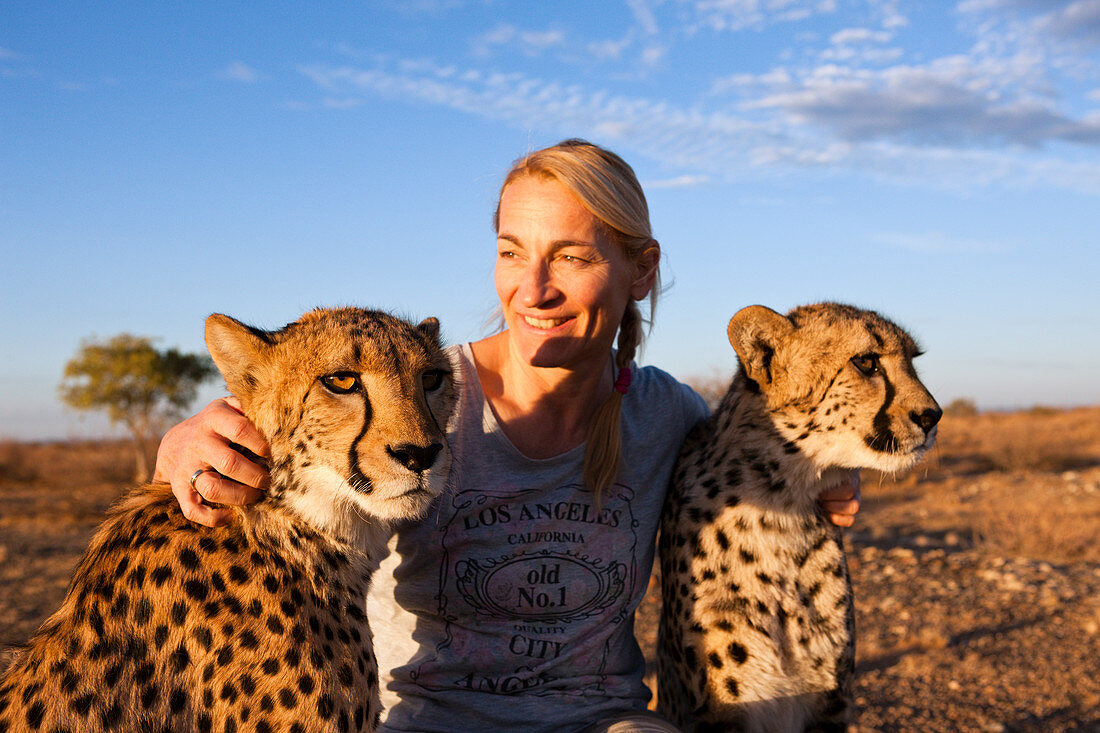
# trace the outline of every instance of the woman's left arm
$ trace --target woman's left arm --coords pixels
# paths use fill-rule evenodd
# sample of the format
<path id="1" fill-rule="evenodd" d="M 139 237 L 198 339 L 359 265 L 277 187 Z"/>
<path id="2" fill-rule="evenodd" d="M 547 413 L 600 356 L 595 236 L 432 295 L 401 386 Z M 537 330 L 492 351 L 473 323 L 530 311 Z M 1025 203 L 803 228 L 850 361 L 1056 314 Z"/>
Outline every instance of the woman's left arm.
<path id="1" fill-rule="evenodd" d="M 858 471 L 853 471 L 849 476 L 849 482 L 825 490 L 818 496 L 818 502 L 832 523 L 841 527 L 852 527 L 860 507 L 860 475 Z"/>

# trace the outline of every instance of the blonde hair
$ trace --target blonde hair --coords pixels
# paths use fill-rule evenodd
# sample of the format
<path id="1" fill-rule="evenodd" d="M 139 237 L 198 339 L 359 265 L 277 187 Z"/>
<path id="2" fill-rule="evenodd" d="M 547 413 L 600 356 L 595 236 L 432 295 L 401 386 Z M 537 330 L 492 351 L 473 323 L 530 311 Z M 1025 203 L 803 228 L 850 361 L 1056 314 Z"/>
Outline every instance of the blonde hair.
<path id="1" fill-rule="evenodd" d="M 636 262 L 648 251 L 658 246 L 652 236 L 648 207 L 643 191 L 631 167 L 618 155 L 584 140 L 571 139 L 527 155 L 515 162 L 501 186 L 501 196 L 510 183 L 523 176 L 535 176 L 553 179 L 562 184 L 600 222 L 602 231 L 611 243 L 620 246 L 630 262 Z M 587 430 L 583 480 L 599 504 L 601 493 L 617 479 L 621 463 L 621 443 L 620 416 L 623 394 L 614 388 L 592 417 Z M 634 300 L 629 300 L 619 326 L 615 359 L 616 375 L 624 368 L 628 368 L 644 338 L 646 328 L 652 321 L 660 288 L 659 270 L 655 264 L 654 283 L 650 292 L 648 317 L 644 316 Z M 499 198 L 494 218 L 494 229 L 499 230 Z"/>

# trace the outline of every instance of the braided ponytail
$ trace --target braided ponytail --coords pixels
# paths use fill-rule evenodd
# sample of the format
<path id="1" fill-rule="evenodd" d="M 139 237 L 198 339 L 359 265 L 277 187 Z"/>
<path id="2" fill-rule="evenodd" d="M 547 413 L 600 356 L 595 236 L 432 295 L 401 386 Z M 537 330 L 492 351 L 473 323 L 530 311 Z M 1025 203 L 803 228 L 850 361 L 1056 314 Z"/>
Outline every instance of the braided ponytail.
<path id="1" fill-rule="evenodd" d="M 643 337 L 643 321 L 637 303 L 629 301 L 619 329 L 614 365 L 616 384 L 611 393 L 594 414 L 588 428 L 583 474 L 584 485 L 592 491 L 598 507 L 603 491 L 613 483 L 618 475 L 622 458 L 620 419 L 622 401 L 630 382 L 630 364 Z"/>

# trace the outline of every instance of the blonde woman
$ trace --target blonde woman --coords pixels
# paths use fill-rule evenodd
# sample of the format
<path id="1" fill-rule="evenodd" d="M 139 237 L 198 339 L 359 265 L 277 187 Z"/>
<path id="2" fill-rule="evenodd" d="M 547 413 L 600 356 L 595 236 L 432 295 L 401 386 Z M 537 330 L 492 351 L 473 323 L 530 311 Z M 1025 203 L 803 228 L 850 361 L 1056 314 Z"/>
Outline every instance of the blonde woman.
<path id="1" fill-rule="evenodd" d="M 496 216 L 495 285 L 506 329 L 479 341 L 453 348 L 463 384 L 456 424 L 449 437 L 455 459 L 448 489 L 424 520 L 399 526 L 370 592 L 369 610 L 381 672 L 386 731 L 675 731 L 671 725 L 645 710 L 650 694 L 643 683 L 644 661 L 633 633 L 633 619 L 650 577 L 659 514 L 679 445 L 692 426 L 707 414 L 702 398 L 664 372 L 632 363 L 646 324 L 637 303 L 648 300 L 650 316 L 659 288 L 659 245 L 652 235 L 645 198 L 631 168 L 617 155 L 584 141 L 570 140 L 520 158 L 502 184 Z M 232 441 L 263 456 L 265 443 L 229 400 L 219 400 L 168 433 L 158 455 L 157 478 L 170 481 L 187 517 L 208 525 L 228 520 L 228 510 L 201 503 L 243 504 L 260 499 L 267 475 L 229 446 Z M 837 524 L 850 525 L 858 506 L 856 480 L 821 497 Z M 192 488 L 189 477 L 205 466 L 218 470 L 201 474 Z"/>

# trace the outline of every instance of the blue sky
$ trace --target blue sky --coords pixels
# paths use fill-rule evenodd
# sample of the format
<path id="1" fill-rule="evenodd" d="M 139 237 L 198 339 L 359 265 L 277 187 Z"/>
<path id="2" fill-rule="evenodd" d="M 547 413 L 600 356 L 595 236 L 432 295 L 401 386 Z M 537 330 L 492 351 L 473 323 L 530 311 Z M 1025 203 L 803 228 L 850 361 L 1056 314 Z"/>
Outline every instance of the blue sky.
<path id="1" fill-rule="evenodd" d="M 220 311 L 261 326 L 278 327 L 316 305 L 355 304 L 386 308 L 416 318 L 438 314 L 451 342 L 483 336 L 493 308 L 491 214 L 500 180 L 514 157 L 567 137 L 584 137 L 614 149 L 632 163 L 647 191 L 668 285 L 644 358 L 682 378 L 732 369 L 724 323 L 741 306 L 759 302 L 778 310 L 828 298 L 875 308 L 909 328 L 926 348 L 919 370 L 942 403 L 964 396 L 984 407 L 1100 404 L 1100 0 L 818 0 L 647 0 L 535 3 L 482 0 L 415 0 L 301 5 L 297 3 L 6 3 L 0 6 L 0 267 L 0 438 L 44 439 L 97 435 L 105 423 L 64 410 L 56 397 L 63 366 L 83 338 L 127 332 L 156 337 L 160 345 L 200 351 L 204 316 Z"/>

